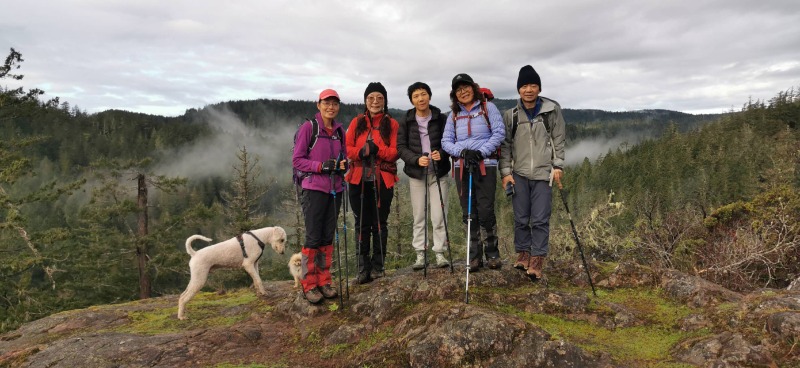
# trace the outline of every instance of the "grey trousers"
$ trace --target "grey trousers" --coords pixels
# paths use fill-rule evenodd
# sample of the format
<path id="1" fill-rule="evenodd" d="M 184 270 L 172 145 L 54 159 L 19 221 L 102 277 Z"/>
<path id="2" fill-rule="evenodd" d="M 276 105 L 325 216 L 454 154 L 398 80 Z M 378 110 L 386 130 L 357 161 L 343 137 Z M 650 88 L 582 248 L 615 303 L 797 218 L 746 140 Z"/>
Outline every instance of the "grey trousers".
<path id="1" fill-rule="evenodd" d="M 549 249 L 549 223 L 552 207 L 552 190 L 548 181 L 538 180 L 529 180 L 513 172 L 513 177 L 515 181 L 515 193 L 512 199 L 515 225 L 514 230 L 514 244 L 516 252 L 526 251 L 535 256 L 547 256 Z"/>
<path id="2" fill-rule="evenodd" d="M 445 211 L 443 213 L 439 195 L 439 188 L 437 185 L 435 176 L 432 174 L 427 174 L 427 180 L 410 178 L 410 196 L 413 215 L 413 234 L 412 245 L 415 251 L 424 251 L 424 231 L 428 221 L 425 217 L 425 190 L 426 184 L 428 189 L 428 211 L 432 224 L 433 244 L 432 248 L 434 252 L 441 253 L 446 251 L 445 243 L 446 237 L 444 222 L 447 214 L 449 181 L 447 176 L 440 178 L 439 181 L 441 188 Z M 432 247 L 429 242 L 428 247 Z"/>

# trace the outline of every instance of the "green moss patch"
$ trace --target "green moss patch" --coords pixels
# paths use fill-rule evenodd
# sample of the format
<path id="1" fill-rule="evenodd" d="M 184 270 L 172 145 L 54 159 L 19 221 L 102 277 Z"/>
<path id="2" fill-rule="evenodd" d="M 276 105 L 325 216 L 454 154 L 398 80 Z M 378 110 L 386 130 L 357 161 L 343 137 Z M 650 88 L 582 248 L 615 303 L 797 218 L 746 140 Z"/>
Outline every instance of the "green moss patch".
<path id="1" fill-rule="evenodd" d="M 637 317 L 644 319 L 653 324 L 665 327 L 670 327 L 674 326 L 682 319 L 693 313 L 699 312 L 683 304 L 678 304 L 668 300 L 663 296 L 660 289 L 617 289 L 612 292 L 602 293 L 600 298 L 592 299 L 593 305 L 596 305 L 602 302 L 611 302 L 624 305 L 635 313 Z"/>
<path id="2" fill-rule="evenodd" d="M 168 308 L 128 312 L 130 323 L 113 330 L 115 331 L 142 334 L 160 334 L 185 331 L 191 329 L 230 326 L 247 318 L 252 313 L 262 313 L 269 312 L 273 307 L 263 304 L 250 289 L 241 289 L 223 295 L 207 292 L 198 294 L 187 304 L 187 312 L 188 320 L 182 321 L 177 319 L 177 306 Z"/>
<path id="3" fill-rule="evenodd" d="M 603 315 L 613 314 L 607 303 L 614 303 L 624 306 L 639 318 L 648 322 L 647 326 L 624 327 L 611 329 L 583 320 L 572 320 L 567 315 L 528 313 L 520 310 L 513 306 L 487 306 L 505 313 L 516 315 L 528 322 L 545 330 L 556 340 L 564 340 L 574 344 L 590 352 L 606 352 L 618 361 L 637 366 L 679 368 L 687 365 L 671 362 L 670 350 L 681 341 L 708 333 L 707 331 L 690 332 L 682 331 L 678 328 L 680 320 L 691 314 L 700 311 L 670 301 L 663 297 L 660 290 L 644 289 L 626 289 L 602 290 L 597 298 L 592 298 L 587 312 Z"/>
<path id="4" fill-rule="evenodd" d="M 377 331 L 367 336 L 356 344 L 353 350 L 354 354 L 358 355 L 370 349 L 376 345 L 387 340 L 393 336 L 390 328 L 386 328 Z"/>

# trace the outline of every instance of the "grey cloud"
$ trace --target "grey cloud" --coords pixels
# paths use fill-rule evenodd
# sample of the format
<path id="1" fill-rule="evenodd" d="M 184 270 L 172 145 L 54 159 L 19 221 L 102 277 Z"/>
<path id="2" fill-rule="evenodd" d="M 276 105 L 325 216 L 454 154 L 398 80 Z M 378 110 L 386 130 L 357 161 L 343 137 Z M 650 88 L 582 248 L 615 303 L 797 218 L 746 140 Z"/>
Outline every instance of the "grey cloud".
<path id="1" fill-rule="evenodd" d="M 389 91 L 390 107 L 410 108 L 404 89 L 414 81 L 424 81 L 433 87 L 433 104 L 447 109 L 450 78 L 465 71 L 501 98 L 516 98 L 515 80 L 520 66 L 531 63 L 543 77 L 543 95 L 557 99 L 564 107 L 614 110 L 660 108 L 692 112 L 721 110 L 740 105 L 750 97 L 765 99 L 800 83 L 800 72 L 795 60 L 800 60 L 800 5 L 795 1 L 703 1 L 687 0 L 655 3 L 624 0 L 612 3 L 583 0 L 544 3 L 519 0 L 474 3 L 463 9 L 462 1 L 409 1 L 390 3 L 367 1 L 239 1 L 235 2 L 146 0 L 134 2 L 77 1 L 16 2 L 14 12 L 0 13 L 0 51 L 14 46 L 25 56 L 23 86 L 41 88 L 91 112 L 112 108 L 170 115 L 182 114 L 185 109 L 228 100 L 267 98 L 312 100 L 322 88 L 336 88 L 345 102 L 361 102 L 364 88 L 369 81 L 382 81 Z"/>

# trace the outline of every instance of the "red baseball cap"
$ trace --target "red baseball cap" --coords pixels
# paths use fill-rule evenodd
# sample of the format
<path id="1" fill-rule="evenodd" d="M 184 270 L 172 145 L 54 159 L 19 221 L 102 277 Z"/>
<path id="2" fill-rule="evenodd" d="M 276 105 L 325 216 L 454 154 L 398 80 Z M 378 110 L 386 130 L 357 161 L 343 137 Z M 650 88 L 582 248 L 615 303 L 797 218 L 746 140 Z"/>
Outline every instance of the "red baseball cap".
<path id="1" fill-rule="evenodd" d="M 319 100 L 324 100 L 331 97 L 335 97 L 337 100 L 341 100 L 338 94 L 335 90 L 331 89 L 325 89 L 320 93 L 318 101 Z"/>

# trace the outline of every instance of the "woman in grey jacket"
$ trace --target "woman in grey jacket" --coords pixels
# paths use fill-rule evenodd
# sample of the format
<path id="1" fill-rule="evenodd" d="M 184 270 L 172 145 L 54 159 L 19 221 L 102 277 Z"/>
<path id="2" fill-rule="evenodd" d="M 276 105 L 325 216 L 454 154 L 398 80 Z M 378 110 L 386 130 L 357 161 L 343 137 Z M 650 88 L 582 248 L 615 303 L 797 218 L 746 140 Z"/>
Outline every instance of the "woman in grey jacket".
<path id="1" fill-rule="evenodd" d="M 501 146 L 501 157 L 499 163 L 503 187 L 515 186 L 512 201 L 515 223 L 514 242 L 517 259 L 513 267 L 526 271 L 529 276 L 541 278 L 544 261 L 549 249 L 549 222 L 552 206 L 552 184 L 554 180 L 561 189 L 562 168 L 564 161 L 565 125 L 560 106 L 556 101 L 540 96 L 541 82 L 539 75 L 530 65 L 525 65 L 519 72 L 517 87 L 520 97 L 517 106 L 506 111 L 503 116 L 506 132 L 505 138 Z"/>

